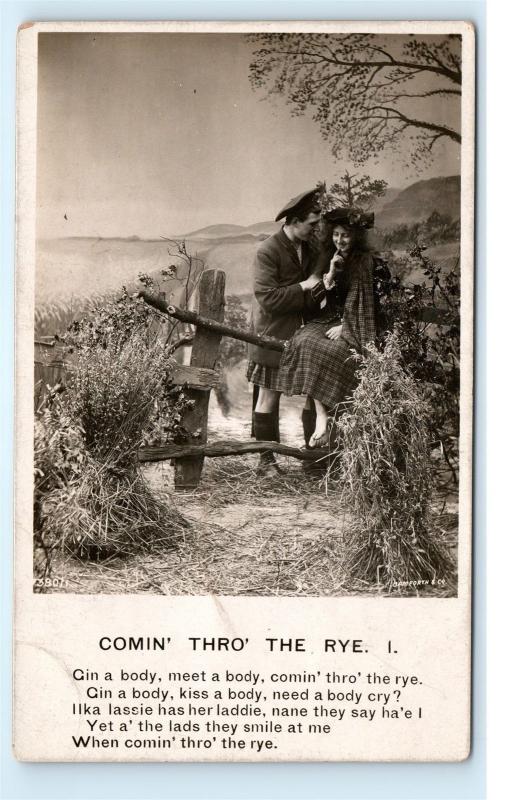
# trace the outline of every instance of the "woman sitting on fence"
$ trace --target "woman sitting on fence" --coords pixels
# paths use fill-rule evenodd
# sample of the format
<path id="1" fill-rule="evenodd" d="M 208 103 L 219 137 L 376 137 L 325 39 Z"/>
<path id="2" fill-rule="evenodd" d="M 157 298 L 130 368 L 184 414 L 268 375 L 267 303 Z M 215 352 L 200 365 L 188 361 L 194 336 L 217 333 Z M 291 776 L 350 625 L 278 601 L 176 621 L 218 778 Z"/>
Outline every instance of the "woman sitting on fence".
<path id="1" fill-rule="evenodd" d="M 309 447 L 318 447 L 327 445 L 329 412 L 350 396 L 357 384 L 356 374 L 359 364 L 353 352 L 361 354 L 368 343 L 373 341 L 382 321 L 378 300 L 378 289 L 382 282 L 391 279 L 387 267 L 370 252 L 366 240 L 366 230 L 374 225 L 374 215 L 351 208 L 337 208 L 325 214 L 326 231 L 324 252 L 322 257 L 324 289 L 320 315 L 299 329 L 288 343 L 282 355 L 279 369 L 278 390 L 287 395 L 306 395 L 314 400 L 316 423 L 309 441 Z"/>

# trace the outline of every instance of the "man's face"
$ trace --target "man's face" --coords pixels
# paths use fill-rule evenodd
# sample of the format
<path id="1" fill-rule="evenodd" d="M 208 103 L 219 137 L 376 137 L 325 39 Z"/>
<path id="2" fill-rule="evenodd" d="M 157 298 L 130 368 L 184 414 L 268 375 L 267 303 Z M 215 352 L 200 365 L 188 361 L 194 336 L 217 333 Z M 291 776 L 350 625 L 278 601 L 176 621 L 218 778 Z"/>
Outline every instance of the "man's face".
<path id="1" fill-rule="evenodd" d="M 320 221 L 320 213 L 310 212 L 305 220 L 301 221 L 296 219 L 293 225 L 293 232 L 296 238 L 302 241 L 308 241 L 316 230 Z"/>

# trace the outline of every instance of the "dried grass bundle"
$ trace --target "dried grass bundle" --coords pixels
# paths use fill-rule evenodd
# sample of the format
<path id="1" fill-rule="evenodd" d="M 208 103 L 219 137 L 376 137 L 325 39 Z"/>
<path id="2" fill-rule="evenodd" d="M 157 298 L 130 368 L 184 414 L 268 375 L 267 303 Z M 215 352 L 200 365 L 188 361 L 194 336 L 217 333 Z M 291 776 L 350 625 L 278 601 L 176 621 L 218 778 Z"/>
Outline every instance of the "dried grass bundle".
<path id="1" fill-rule="evenodd" d="M 41 510 L 44 521 L 43 540 L 47 551 L 52 552 L 58 550 L 85 558 L 100 560 L 111 556 L 145 551 L 159 543 L 175 546 L 181 532 L 189 525 L 184 518 L 170 502 L 170 498 L 166 497 L 164 502 L 148 485 L 138 470 L 120 468 L 88 457 L 78 478 L 56 488 L 45 496 L 41 504 Z"/>
<path id="2" fill-rule="evenodd" d="M 178 535 L 188 524 L 167 497 L 165 501 L 144 480 L 137 461 L 137 452 L 157 418 L 158 402 L 165 396 L 167 375 L 172 362 L 162 344 L 149 338 L 145 330 L 135 330 L 129 335 L 107 326 L 97 342 L 94 329 L 86 330 L 75 353 L 73 370 L 65 394 L 49 397 L 47 406 L 36 419 L 34 457 L 36 478 L 34 497 L 36 543 L 35 574 L 50 574 L 53 555 L 60 551 L 91 559 L 101 559 L 130 552 L 139 552 L 164 541 L 167 547 L 177 544 Z"/>
<path id="3" fill-rule="evenodd" d="M 351 402 L 338 412 L 335 425 L 335 444 L 328 480 L 338 489 L 341 506 L 350 510 L 349 537 L 346 566 L 353 578 L 382 584 L 389 590 L 409 587 L 414 581 L 426 585 L 436 579 L 452 575 L 452 565 L 435 526 L 431 508 L 433 477 L 430 455 L 430 439 L 427 426 L 427 409 L 413 380 L 403 367 L 398 333 L 394 332 L 387 337 L 385 348 L 380 352 L 373 344 L 361 362 L 360 381 Z"/>

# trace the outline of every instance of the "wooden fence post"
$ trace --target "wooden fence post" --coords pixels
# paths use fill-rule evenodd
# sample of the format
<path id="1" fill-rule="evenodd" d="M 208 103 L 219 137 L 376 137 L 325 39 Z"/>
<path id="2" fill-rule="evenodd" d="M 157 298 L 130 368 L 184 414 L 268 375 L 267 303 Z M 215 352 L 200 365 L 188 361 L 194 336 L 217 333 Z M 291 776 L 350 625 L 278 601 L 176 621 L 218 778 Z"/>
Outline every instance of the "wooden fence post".
<path id="1" fill-rule="evenodd" d="M 202 273 L 197 287 L 195 308 L 199 314 L 220 322 L 224 320 L 225 294 L 225 273 L 220 270 L 206 270 Z M 182 424 L 188 433 L 188 444 L 205 445 L 207 441 L 208 412 L 210 389 L 184 388 L 185 395 L 194 401 L 194 405 L 183 415 Z M 191 352 L 190 366 L 199 367 L 214 368 L 222 335 L 197 326 Z M 204 455 L 175 459 L 175 489 L 180 490 L 195 488 L 199 485 L 204 461 Z"/>
<path id="2" fill-rule="evenodd" d="M 55 341 L 53 337 L 42 337 L 34 342 L 34 412 L 39 409 L 48 393 L 47 387 L 53 388 L 57 384 L 65 385 L 66 381 L 66 354 L 63 347 L 56 345 Z"/>

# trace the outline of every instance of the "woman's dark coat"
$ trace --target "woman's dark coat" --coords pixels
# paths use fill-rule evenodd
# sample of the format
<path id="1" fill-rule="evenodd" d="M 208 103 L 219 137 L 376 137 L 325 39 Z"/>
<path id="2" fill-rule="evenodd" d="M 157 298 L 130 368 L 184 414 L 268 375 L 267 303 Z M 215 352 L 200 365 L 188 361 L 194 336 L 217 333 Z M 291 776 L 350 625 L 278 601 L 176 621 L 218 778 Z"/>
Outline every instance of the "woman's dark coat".
<path id="1" fill-rule="evenodd" d="M 312 300 L 310 291 L 304 291 L 299 284 L 311 274 L 317 271 L 317 254 L 307 242 L 302 242 L 302 264 L 300 262 L 295 248 L 282 229 L 262 243 L 255 256 L 253 282 L 254 299 L 252 307 L 251 326 L 253 332 L 286 340 L 290 339 L 300 327 L 307 312 L 312 312 L 315 306 Z M 278 367 L 281 354 L 277 351 L 268 350 L 255 345 L 248 345 L 248 360 L 271 367 Z"/>

